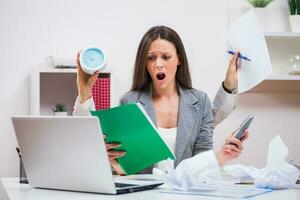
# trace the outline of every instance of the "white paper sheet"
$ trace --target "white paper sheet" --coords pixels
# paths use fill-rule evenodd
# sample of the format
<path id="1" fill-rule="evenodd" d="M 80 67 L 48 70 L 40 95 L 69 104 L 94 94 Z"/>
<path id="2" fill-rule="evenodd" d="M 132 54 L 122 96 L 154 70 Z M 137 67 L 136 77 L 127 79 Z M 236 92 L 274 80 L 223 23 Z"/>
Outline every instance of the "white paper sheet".
<path id="1" fill-rule="evenodd" d="M 239 179 L 248 178 L 253 178 L 255 186 L 259 188 L 279 189 L 294 188 L 296 181 L 300 175 L 300 170 L 290 164 L 285 160 L 289 152 L 288 149 L 279 136 L 277 136 L 271 140 L 269 144 L 269 148 L 267 162 L 266 166 L 264 168 L 260 169 L 250 166 L 237 165 L 233 165 L 224 167 L 224 171 L 225 171 L 230 175 L 236 178 L 241 178 Z"/>
<path id="2" fill-rule="evenodd" d="M 248 198 L 263 194 L 272 191 L 271 189 L 266 189 L 256 188 L 253 186 L 233 185 L 228 185 L 214 184 L 202 183 L 204 184 L 197 185 L 191 188 L 187 191 L 183 191 L 166 189 L 160 189 L 160 192 L 165 193 L 181 194 L 186 195 L 199 195 L 203 196 L 222 197 L 239 199 L 244 198 Z"/>
<path id="3" fill-rule="evenodd" d="M 167 168 L 165 172 L 160 169 L 156 168 L 153 169 L 153 174 L 158 177 L 162 181 L 175 190 L 179 190 L 186 191 L 195 185 L 200 184 L 204 182 L 209 183 L 217 183 L 220 179 L 220 168 L 214 152 L 212 150 L 206 151 L 192 157 L 184 160 L 177 166 L 175 170 L 173 168 L 173 163 L 168 159 L 166 164 Z"/>
<path id="4" fill-rule="evenodd" d="M 164 186 L 166 187 L 161 187 L 159 191 L 163 193 L 168 193 L 188 195 L 198 195 L 219 197 L 238 198 L 247 198 L 266 193 L 272 191 L 269 189 L 258 189 L 253 186 L 231 185 L 225 184 L 221 181 L 220 172 L 220 168 L 214 153 L 212 149 L 201 153 L 193 157 L 184 160 L 177 166 L 175 170 L 173 168 L 173 164 L 171 160 L 167 160 L 167 165 L 168 167 L 166 172 L 156 168 L 153 169 L 153 174 L 166 184 Z"/>
<path id="5" fill-rule="evenodd" d="M 252 88 L 268 77 L 272 73 L 272 68 L 268 51 L 264 35 L 260 27 L 254 12 L 252 9 L 241 17 L 229 28 L 227 37 L 231 50 L 235 52 L 238 51 L 243 55 L 251 59 L 251 61 L 248 61 L 241 59 L 241 64 L 238 71 L 238 92 L 242 93 Z"/>

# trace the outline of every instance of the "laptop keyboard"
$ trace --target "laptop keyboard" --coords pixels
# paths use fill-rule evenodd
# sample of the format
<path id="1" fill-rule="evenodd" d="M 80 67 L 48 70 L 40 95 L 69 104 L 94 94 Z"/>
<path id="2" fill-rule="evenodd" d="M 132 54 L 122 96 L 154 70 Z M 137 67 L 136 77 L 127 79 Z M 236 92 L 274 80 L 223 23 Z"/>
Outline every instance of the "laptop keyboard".
<path id="1" fill-rule="evenodd" d="M 115 183 L 115 186 L 118 188 L 126 187 L 137 186 L 135 184 L 131 184 L 119 183 Z"/>

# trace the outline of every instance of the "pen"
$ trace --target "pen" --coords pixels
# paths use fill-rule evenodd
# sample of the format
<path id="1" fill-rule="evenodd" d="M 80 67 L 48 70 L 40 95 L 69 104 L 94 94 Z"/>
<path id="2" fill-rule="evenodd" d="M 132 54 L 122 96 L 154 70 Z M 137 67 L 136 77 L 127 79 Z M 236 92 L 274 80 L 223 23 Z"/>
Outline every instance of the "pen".
<path id="1" fill-rule="evenodd" d="M 18 154 L 19 158 L 21 158 L 20 149 L 17 147 L 16 146 L 16 150 Z"/>
<path id="2" fill-rule="evenodd" d="M 249 61 L 251 61 L 251 59 L 247 58 L 249 57 L 243 56 L 243 55 L 239 53 L 238 56 L 239 58 Z M 230 50 L 228 50 L 228 53 L 234 55 L 234 52 Z"/>

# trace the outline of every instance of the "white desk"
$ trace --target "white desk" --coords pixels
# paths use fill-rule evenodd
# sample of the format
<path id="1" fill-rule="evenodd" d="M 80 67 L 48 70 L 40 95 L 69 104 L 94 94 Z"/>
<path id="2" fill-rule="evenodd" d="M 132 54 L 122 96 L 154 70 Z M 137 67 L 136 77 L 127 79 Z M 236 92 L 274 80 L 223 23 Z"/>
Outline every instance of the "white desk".
<path id="1" fill-rule="evenodd" d="M 40 189 L 31 188 L 28 184 L 19 184 L 17 178 L 3 178 L 1 180 L 8 195 L 10 200 L 68 200 L 74 199 L 78 200 L 82 199 L 89 200 L 97 199 L 98 200 L 127 200 L 131 199 L 138 200 L 166 200 L 170 199 L 183 200 L 200 200 L 213 199 L 217 200 L 224 199 L 230 199 L 228 198 L 220 198 L 204 196 L 194 195 L 187 195 L 175 194 L 161 193 L 159 188 L 157 189 L 145 191 L 126 194 L 118 195 L 107 195 L 86 193 L 72 192 L 52 190 Z M 280 190 L 274 191 L 251 198 L 249 199 L 278 200 L 300 200 L 300 189 L 290 189 L 288 190 Z"/>

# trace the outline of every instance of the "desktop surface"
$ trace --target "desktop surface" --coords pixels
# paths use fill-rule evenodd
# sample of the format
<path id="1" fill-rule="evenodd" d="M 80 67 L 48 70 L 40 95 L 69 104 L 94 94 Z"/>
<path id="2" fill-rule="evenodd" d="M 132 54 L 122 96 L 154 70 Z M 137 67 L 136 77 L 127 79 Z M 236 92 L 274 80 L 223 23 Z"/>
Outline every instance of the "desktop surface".
<path id="1" fill-rule="evenodd" d="M 100 200 L 119 200 L 117 199 L 126 200 L 132 199 L 155 200 L 165 200 L 169 199 L 184 200 L 190 200 L 213 199 L 217 200 L 226 199 L 230 198 L 212 197 L 196 195 L 187 195 L 166 193 L 160 192 L 165 189 L 166 189 L 166 185 L 161 186 L 158 188 L 151 190 L 133 193 L 124 194 L 120 195 L 109 195 L 89 193 L 76 192 L 42 189 L 31 188 L 28 184 L 20 184 L 18 178 L 2 178 L 1 180 L 5 189 L 10 200 L 52 200 L 87 199 L 91 200 L 95 199 Z M 300 200 L 300 189 L 287 189 L 285 190 L 278 190 L 250 198 L 257 200 L 262 199 L 266 200 L 270 199 L 283 200 L 289 199 L 290 200 Z"/>

